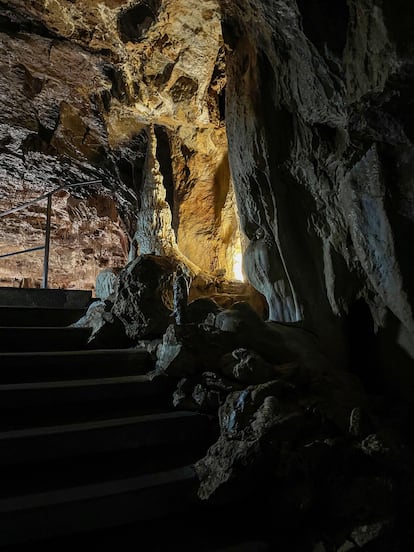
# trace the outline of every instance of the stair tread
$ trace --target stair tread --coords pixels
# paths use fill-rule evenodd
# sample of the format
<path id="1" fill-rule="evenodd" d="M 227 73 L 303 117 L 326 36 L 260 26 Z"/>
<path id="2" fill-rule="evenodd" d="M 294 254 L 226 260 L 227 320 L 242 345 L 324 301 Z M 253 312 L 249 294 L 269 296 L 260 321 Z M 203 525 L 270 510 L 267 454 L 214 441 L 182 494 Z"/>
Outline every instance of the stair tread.
<path id="1" fill-rule="evenodd" d="M 134 416 L 129 416 L 121 418 L 111 418 L 86 422 L 78 422 L 74 423 L 49 426 L 43 426 L 39 427 L 5 431 L 0 432 L 0 440 L 16 439 L 46 435 L 87 431 L 95 429 L 100 429 L 112 427 L 141 424 L 147 424 L 148 422 L 155 421 L 169 420 L 181 418 L 196 419 L 204 419 L 205 417 L 201 414 L 185 411 L 179 411 L 175 412 L 167 412 Z"/>
<path id="2" fill-rule="evenodd" d="M 57 357 L 72 356 L 87 356 L 91 357 L 96 356 L 107 356 L 109 355 L 120 356 L 128 354 L 139 356 L 139 355 L 148 357 L 149 353 L 145 349 L 135 348 L 128 348 L 126 349 L 102 349 L 59 351 L 34 351 L 12 352 L 0 352 L 0 361 L 6 361 L 8 356 L 12 359 L 23 357 L 22 358 L 41 357 L 43 356 L 48 357 L 59 356 Z"/>
<path id="3" fill-rule="evenodd" d="M 59 331 L 82 332 L 89 332 L 92 330 L 88 327 L 72 326 L 30 326 L 32 325 L 24 326 L 4 326 L 0 325 L 0 331 L 40 331 L 45 332 L 55 331 L 53 332 Z"/>
<path id="4" fill-rule="evenodd" d="M 135 375 L 94 378 L 89 378 L 70 380 L 43 381 L 39 382 L 30 382 L 16 383 L 0 384 L 0 391 L 15 391 L 13 392 L 46 389 L 58 389 L 82 387 L 88 387 L 109 385 L 120 384 L 125 385 L 133 383 L 142 383 L 144 384 L 151 383 L 151 379 L 145 374 Z M 157 385 L 157 384 L 154 379 L 154 384 Z"/>
<path id="5" fill-rule="evenodd" d="M 6 306 L 0 306 L 0 320 L 2 326 L 58 326 L 62 327 L 69 326 L 77 321 L 84 316 L 87 310 L 86 306 L 82 307 L 76 306 L 33 306 L 10 305 Z"/>
<path id="6" fill-rule="evenodd" d="M 67 308 L 82 308 L 87 306 L 92 300 L 92 292 L 88 290 L 68 289 L 20 288 L 5 286 L 7 287 L 0 287 L 0 307 L 7 306 L 35 306 L 37 305 L 46 307 L 50 304 Z"/>
<path id="7" fill-rule="evenodd" d="M 0 333 L 3 343 L 0 353 L 0 410 L 4 413 L 0 435 L 2 475 L 2 490 L 0 498 L 0 511 L 2 515 L 0 543 L 15 543 L 91 529 L 98 529 L 133 521 L 148 519 L 189 508 L 188 498 L 197 480 L 193 464 L 212 440 L 212 423 L 208 416 L 196 412 L 172 410 L 169 391 L 174 382 L 165 378 L 150 379 L 147 374 L 153 364 L 152 356 L 143 348 L 88 349 L 86 343 L 92 329 L 69 326 L 81 317 L 86 309 L 75 304 L 60 294 L 60 304 L 54 304 L 48 295 L 47 304 L 42 305 L 40 292 L 30 304 L 0 305 Z"/>
<path id="8" fill-rule="evenodd" d="M 71 310 L 77 311 L 81 310 L 85 311 L 87 308 L 75 305 L 62 306 L 60 305 L 22 305 L 4 304 L 0 304 L 0 311 L 5 310 L 28 311 L 51 311 L 55 310 L 56 311 L 60 310 L 69 311 L 73 311 Z"/>
<path id="9" fill-rule="evenodd" d="M 130 493 L 171 483 L 182 482 L 190 482 L 196 480 L 196 474 L 191 464 L 186 466 L 163 472 L 151 473 L 136 477 L 119 479 L 76 487 L 55 490 L 8 498 L 4 499 L 0 499 L 0 513 L 10 513 L 18 511 L 51 506 L 71 502 L 90 500 L 96 498 L 125 493 Z"/>

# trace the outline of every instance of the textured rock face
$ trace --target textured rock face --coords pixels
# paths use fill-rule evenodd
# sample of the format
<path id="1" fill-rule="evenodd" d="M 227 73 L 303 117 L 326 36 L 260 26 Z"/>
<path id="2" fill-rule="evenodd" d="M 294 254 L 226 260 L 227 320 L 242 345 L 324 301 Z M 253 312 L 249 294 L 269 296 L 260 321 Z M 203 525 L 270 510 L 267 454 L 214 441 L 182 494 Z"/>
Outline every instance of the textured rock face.
<path id="1" fill-rule="evenodd" d="M 413 127 L 412 110 L 413 62 L 412 15 L 408 2 L 389 3 L 384 0 L 341 0 L 334 3 L 321 0 L 219 0 L 155 0 L 143 3 L 125 0 L 94 2 L 59 0 L 52 2 L 13 0 L 1 4 L 2 105 L 0 169 L 6 198 L 11 198 L 11 191 L 48 189 L 62 179 L 102 178 L 106 195 L 111 190 L 120 217 L 113 224 L 125 232 L 116 245 L 118 253 L 132 237 L 132 251 L 188 257 L 196 270 L 234 269 L 234 255 L 241 248 L 233 196 L 237 196 L 241 225 L 248 240 L 244 268 L 251 282 L 266 295 L 271 320 L 290 322 L 303 321 L 319 334 L 338 362 L 346 363 L 346 340 L 351 341 L 351 364 L 368 379 L 379 349 L 386 365 L 396 374 L 414 356 L 412 231 L 413 227 Z M 361 343 L 364 352 L 352 355 Z M 225 117 L 229 144 L 227 155 Z M 80 189 L 79 199 L 88 195 Z M 221 18 L 225 47 L 221 37 Z"/>
<path id="2" fill-rule="evenodd" d="M 226 269 L 229 277 L 233 275 L 234 256 L 241 249 L 234 195 L 228 166 L 226 133 L 224 125 L 223 92 L 225 84 L 224 57 L 218 6 L 215 0 L 200 3 L 194 0 L 140 2 L 124 1 L 89 2 L 62 0 L 51 2 L 13 0 L 0 3 L 1 71 L 0 162 L 2 199 L 1 211 L 28 198 L 53 188 L 59 183 L 102 178 L 99 194 L 112 199 L 116 221 L 96 219 L 90 228 L 91 234 L 105 222 L 108 235 L 115 243 L 110 254 L 123 262 L 94 262 L 94 276 L 101 267 L 124 264 L 132 237 L 131 252 L 171 254 L 188 257 L 198 270 Z M 56 285 L 64 272 L 77 273 L 81 262 L 73 261 L 74 251 L 66 255 L 60 249 L 52 263 Z M 59 204 L 58 227 L 67 222 L 66 206 Z M 4 250 L 17 221 L 4 226 Z M 98 192 L 79 189 L 73 196 L 81 199 Z M 88 203 L 83 203 L 82 224 L 88 219 Z M 56 267 L 60 261 L 65 266 L 59 275 Z M 37 233 L 28 220 L 29 235 Z M 9 266 L 10 273 L 17 271 L 17 264 Z M 92 249 L 92 244 L 82 244 L 83 249 Z"/>
<path id="3" fill-rule="evenodd" d="M 362 332 L 366 346 L 376 327 L 380 327 L 381 343 L 399 342 L 391 356 L 414 357 L 412 232 L 414 219 L 412 170 L 414 158 L 412 113 L 413 59 L 413 38 L 407 22 L 414 22 L 410 3 L 400 2 L 395 9 L 387 2 L 369 0 L 341 2 L 275 0 L 271 2 L 221 0 L 224 37 L 228 49 L 227 70 L 226 114 L 230 162 L 238 200 L 242 227 L 250 241 L 245 260 L 246 271 L 253 284 L 267 296 L 271 319 L 290 321 L 303 319 L 338 351 L 342 322 L 350 319 L 350 334 Z"/>

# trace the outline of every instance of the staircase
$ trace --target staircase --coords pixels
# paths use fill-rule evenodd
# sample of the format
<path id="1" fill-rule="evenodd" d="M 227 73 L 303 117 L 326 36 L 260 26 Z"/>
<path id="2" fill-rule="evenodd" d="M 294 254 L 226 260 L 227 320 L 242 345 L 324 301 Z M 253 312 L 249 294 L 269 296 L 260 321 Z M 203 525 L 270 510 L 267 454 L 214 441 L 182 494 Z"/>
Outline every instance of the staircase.
<path id="1" fill-rule="evenodd" d="M 90 293 L 80 291 L 1 288 L 0 293 L 0 550 L 27 550 L 40 543 L 44 550 L 61 550 L 89 542 L 97 545 L 129 538 L 140 541 L 143 551 L 185 549 L 164 544 L 172 541 L 170 532 L 181 520 L 194 515 L 193 494 L 197 480 L 191 464 L 202 455 L 215 437 L 216 429 L 206 416 L 188 412 L 174 411 L 171 405 L 171 383 L 160 379 L 150 382 L 146 374 L 152 366 L 151 356 L 142 349 L 96 350 L 87 347 L 88 329 L 67 327 L 82 316 L 91 300 Z"/>

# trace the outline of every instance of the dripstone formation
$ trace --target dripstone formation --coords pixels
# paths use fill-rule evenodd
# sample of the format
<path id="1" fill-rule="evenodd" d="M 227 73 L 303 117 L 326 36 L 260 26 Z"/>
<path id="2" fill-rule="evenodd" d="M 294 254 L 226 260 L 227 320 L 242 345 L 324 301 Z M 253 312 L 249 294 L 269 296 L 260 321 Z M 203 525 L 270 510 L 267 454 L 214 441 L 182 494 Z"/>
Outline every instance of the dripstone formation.
<path id="1" fill-rule="evenodd" d="M 168 378 L 174 385 L 173 403 L 178 407 L 203 412 L 217 420 L 219 439 L 196 464 L 199 500 L 243 513 L 272 549 L 293 552 L 399 552 L 413 549 L 414 446 L 411 428 L 414 392 L 414 247 L 414 128 L 413 124 L 414 52 L 414 14 L 409 1 L 363 0 L 216 0 L 102 1 L 0 2 L 2 99 L 7 108 L 1 112 L 0 159 L 4 198 L 25 187 L 30 193 L 49 188 L 59 179 L 102 178 L 101 192 L 82 191 L 66 200 L 77 207 L 102 198 L 115 209 L 114 225 L 122 231 L 126 264 L 112 280 L 107 292 L 76 325 L 93 327 L 92 340 L 105 347 L 144 345 L 154 357 L 153 379 Z M 257 292 L 230 281 L 242 249 L 245 275 Z M 178 285 L 178 266 L 188 278 L 188 297 Z"/>
<path id="2" fill-rule="evenodd" d="M 51 283 L 56 286 L 77 286 L 66 274 L 77 273 L 83 286 L 92 287 L 97 274 L 103 268 L 124 266 L 128 256 L 151 253 L 175 255 L 195 264 L 194 269 L 210 272 L 224 270 L 230 280 L 233 276 L 236 252 L 240 257 L 241 246 L 233 185 L 229 170 L 224 112 L 225 64 L 219 10 L 216 0 L 204 2 L 181 0 L 150 3 L 127 0 L 98 2 L 58 0 L 51 2 L 13 0 L 0 3 L 1 112 L 0 117 L 0 210 L 5 210 L 63 184 L 101 179 L 103 183 L 97 187 L 78 188 L 56 199 L 52 230 Z M 45 203 L 10 218 L 0 227 L 0 253 L 31 246 L 43 239 Z M 13 259 L 0 269 L 4 282 L 12 283 L 14 275 L 41 279 L 41 258 L 39 254 L 21 263 Z"/>

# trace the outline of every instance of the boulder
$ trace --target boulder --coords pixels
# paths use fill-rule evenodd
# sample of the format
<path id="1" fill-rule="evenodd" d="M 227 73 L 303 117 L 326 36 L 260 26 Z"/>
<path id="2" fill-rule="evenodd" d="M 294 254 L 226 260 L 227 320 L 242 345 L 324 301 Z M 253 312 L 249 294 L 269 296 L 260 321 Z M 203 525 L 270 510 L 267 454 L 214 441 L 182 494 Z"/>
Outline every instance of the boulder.
<path id="1" fill-rule="evenodd" d="M 147 337 L 156 337 L 161 336 L 169 324 L 172 304 L 172 282 L 176 264 L 174 260 L 167 257 L 152 255 L 141 255 L 125 267 L 120 273 L 117 293 L 112 310 L 112 312 L 123 324 L 127 337 L 135 340 Z"/>

